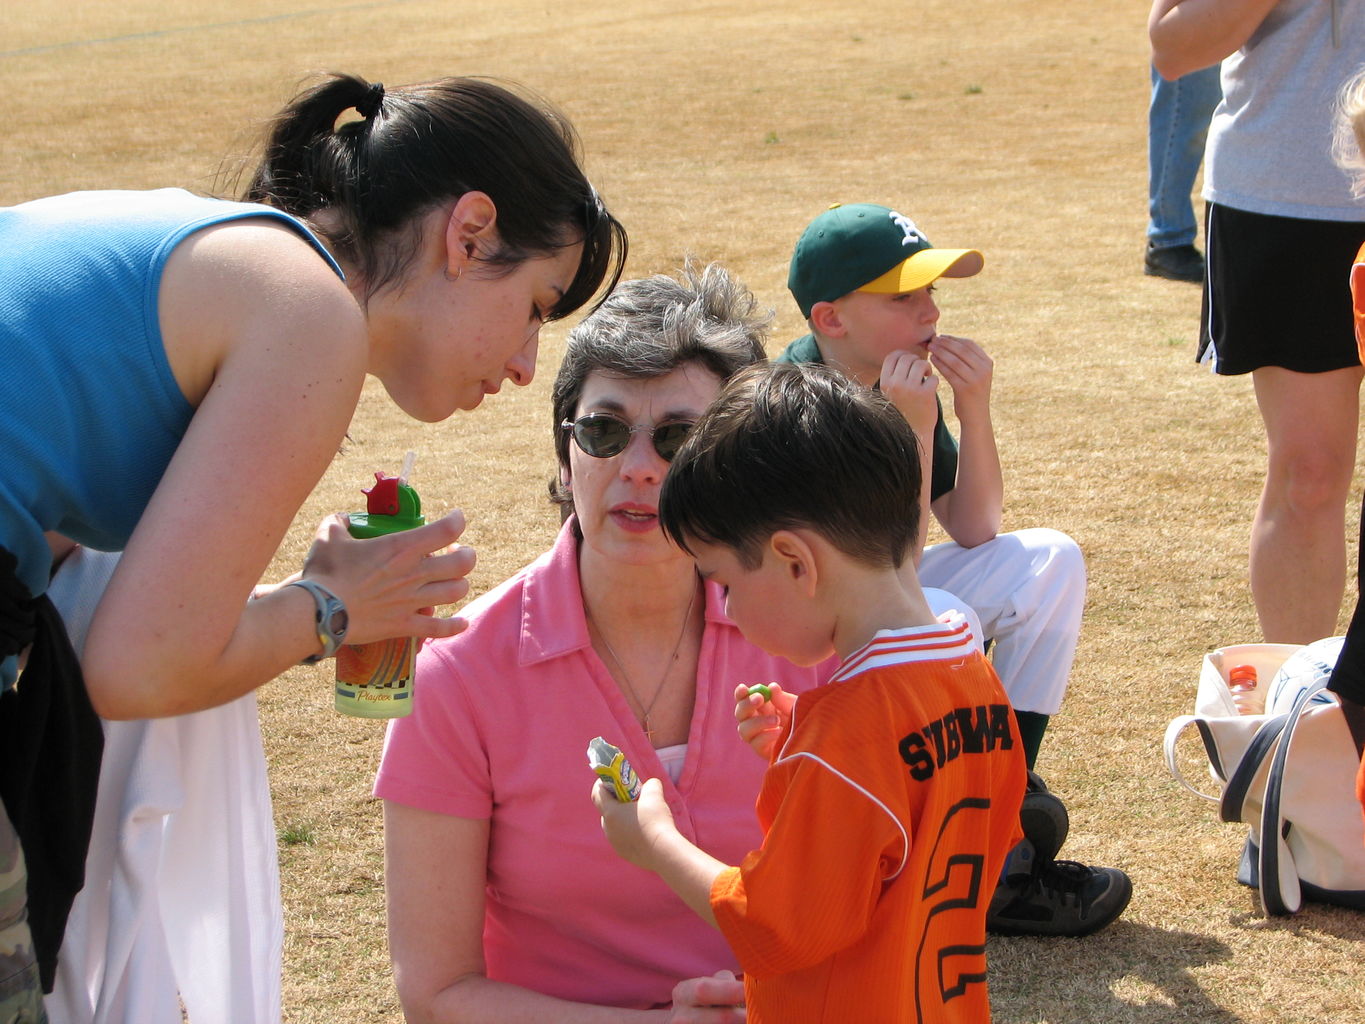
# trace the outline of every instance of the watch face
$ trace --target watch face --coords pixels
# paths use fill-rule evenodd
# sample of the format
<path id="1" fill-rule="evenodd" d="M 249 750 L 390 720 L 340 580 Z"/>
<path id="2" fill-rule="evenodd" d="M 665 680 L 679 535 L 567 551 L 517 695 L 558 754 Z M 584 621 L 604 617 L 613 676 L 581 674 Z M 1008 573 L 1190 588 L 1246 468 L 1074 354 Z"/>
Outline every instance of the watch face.
<path id="1" fill-rule="evenodd" d="M 340 636 L 346 631 L 348 624 L 348 613 L 344 607 L 334 611 L 328 622 L 327 629 L 334 636 Z"/>

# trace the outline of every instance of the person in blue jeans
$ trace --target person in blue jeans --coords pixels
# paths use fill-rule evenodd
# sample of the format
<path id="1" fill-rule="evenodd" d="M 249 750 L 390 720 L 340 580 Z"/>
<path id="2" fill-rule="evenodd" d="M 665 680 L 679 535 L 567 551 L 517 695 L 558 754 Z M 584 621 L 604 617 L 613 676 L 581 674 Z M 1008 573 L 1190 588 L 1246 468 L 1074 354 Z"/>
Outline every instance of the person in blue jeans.
<path id="1" fill-rule="evenodd" d="M 1211 116 L 1221 98 L 1220 65 L 1215 64 L 1168 81 L 1151 68 L 1152 85 L 1148 129 L 1149 155 L 1149 216 L 1144 273 L 1173 280 L 1202 282 L 1205 268 L 1203 255 L 1194 247 L 1197 225 L 1191 198 L 1194 181 L 1201 164 Z"/>

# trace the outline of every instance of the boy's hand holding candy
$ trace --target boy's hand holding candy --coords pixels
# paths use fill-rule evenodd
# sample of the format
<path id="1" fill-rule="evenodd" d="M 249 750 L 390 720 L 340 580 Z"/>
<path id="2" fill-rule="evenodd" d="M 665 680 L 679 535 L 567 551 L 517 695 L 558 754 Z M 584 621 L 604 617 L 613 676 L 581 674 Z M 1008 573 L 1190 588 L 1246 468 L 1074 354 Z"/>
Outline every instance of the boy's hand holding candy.
<path id="1" fill-rule="evenodd" d="M 789 722 L 796 698 L 782 690 L 778 683 L 749 686 L 739 684 L 734 693 L 736 703 L 735 712 L 740 736 L 765 761 L 771 760 L 777 738 Z"/>

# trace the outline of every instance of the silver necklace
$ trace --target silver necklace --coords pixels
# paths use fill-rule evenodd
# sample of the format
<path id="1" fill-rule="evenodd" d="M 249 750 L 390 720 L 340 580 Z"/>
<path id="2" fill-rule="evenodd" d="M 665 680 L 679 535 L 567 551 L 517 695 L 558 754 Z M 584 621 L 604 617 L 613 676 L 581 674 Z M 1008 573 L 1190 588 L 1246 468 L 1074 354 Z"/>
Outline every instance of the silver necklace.
<path id="1" fill-rule="evenodd" d="M 694 585 L 682 622 L 677 641 L 665 665 L 664 671 L 647 706 L 642 702 L 621 660 L 612 647 L 600 627 L 593 621 L 599 637 L 611 656 L 635 704 L 642 709 L 643 728 L 652 744 L 654 737 L 651 715 L 652 711 L 660 696 L 668 675 L 681 647 L 695 602 L 696 589 Z M 592 619 L 590 612 L 587 618 Z"/>

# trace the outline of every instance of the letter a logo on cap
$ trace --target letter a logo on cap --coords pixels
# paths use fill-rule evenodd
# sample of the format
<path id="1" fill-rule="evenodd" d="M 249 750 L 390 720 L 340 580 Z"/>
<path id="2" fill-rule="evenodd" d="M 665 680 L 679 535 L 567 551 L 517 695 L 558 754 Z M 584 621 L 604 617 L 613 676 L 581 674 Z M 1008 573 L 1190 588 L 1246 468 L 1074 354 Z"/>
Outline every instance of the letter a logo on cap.
<path id="1" fill-rule="evenodd" d="M 926 241 L 920 233 L 917 227 L 911 219 L 895 211 L 889 211 L 889 219 L 900 227 L 904 235 L 902 242 L 902 246 L 921 245 L 926 244 Z"/>

